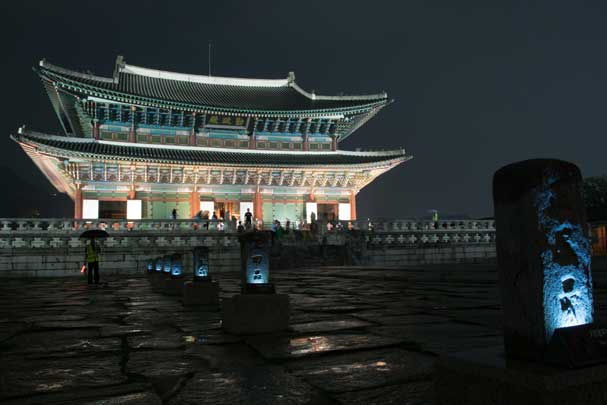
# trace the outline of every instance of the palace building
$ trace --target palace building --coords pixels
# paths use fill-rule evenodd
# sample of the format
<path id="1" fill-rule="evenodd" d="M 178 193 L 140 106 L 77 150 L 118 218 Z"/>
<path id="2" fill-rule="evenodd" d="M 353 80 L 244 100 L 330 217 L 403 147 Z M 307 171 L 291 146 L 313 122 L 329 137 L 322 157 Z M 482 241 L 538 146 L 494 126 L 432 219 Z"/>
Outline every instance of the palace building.
<path id="1" fill-rule="evenodd" d="M 293 72 L 283 79 L 246 79 L 176 73 L 128 65 L 119 55 L 111 78 L 61 68 L 42 60 L 35 69 L 48 95 L 64 132 L 61 136 L 35 132 L 23 127 L 13 137 L 58 191 L 66 193 L 74 200 L 74 218 L 168 219 L 175 208 L 179 218 L 190 218 L 201 212 L 209 216 L 241 218 L 248 209 L 256 219 L 268 222 L 274 220 L 309 221 L 313 213 L 318 218 L 356 220 L 356 194 L 381 174 L 411 158 L 403 149 L 378 152 L 342 151 L 338 145 L 390 102 L 386 94 L 350 96 L 325 96 L 306 91 L 298 86 Z"/>

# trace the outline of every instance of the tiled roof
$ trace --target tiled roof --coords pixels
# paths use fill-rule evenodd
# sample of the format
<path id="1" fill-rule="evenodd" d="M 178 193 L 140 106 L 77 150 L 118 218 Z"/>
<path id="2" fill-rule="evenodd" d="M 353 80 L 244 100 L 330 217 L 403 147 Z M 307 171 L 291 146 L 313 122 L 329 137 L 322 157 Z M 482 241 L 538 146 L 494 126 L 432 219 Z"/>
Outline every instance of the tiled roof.
<path id="1" fill-rule="evenodd" d="M 137 97 L 200 106 L 261 111 L 300 111 L 331 110 L 349 108 L 370 108 L 387 103 L 386 93 L 364 96 L 322 96 L 304 91 L 294 82 L 294 75 L 290 74 L 288 78 L 281 80 L 247 79 L 189 75 L 149 69 L 125 64 L 119 59 L 113 79 L 80 73 L 52 65 L 43 60 L 38 69 L 40 75 L 52 81 L 81 87 L 92 90 L 117 92 L 124 96 Z"/>
<path id="2" fill-rule="evenodd" d="M 64 137 L 21 131 L 21 133 L 12 138 L 18 142 L 36 146 L 40 151 L 61 157 L 78 156 L 122 160 L 145 161 L 157 161 L 171 163 L 237 165 L 258 166 L 324 166 L 392 163 L 396 161 L 404 161 L 410 158 L 403 149 L 383 152 L 351 152 L 347 151 L 325 152 L 292 152 L 282 151 L 236 150 L 212 148 L 121 143 L 69 137 Z"/>

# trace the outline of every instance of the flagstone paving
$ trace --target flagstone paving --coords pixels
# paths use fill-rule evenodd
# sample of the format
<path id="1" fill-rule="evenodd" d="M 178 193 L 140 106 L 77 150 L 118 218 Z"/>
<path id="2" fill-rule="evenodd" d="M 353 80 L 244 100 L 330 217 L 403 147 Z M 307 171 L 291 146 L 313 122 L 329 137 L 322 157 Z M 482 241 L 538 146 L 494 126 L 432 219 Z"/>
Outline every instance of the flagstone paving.
<path id="1" fill-rule="evenodd" d="M 146 277 L 105 277 L 101 286 L 88 287 L 81 278 L 20 280 L 0 279 L 0 402 L 12 403 L 169 404 L 205 403 L 290 404 L 318 403 L 427 405 L 433 403 L 433 365 L 438 355 L 467 349 L 501 344 L 501 320 L 495 265 L 445 265 L 396 269 L 340 267 L 275 271 L 272 276 L 278 292 L 289 294 L 291 299 L 291 329 L 282 333 L 258 336 L 233 336 L 222 332 L 220 308 L 185 308 L 178 297 L 165 296 L 154 290 Z M 237 272 L 214 275 L 220 283 L 223 297 L 229 297 L 240 289 Z M 601 308 L 607 297 L 600 268 L 595 267 L 597 307 Z"/>

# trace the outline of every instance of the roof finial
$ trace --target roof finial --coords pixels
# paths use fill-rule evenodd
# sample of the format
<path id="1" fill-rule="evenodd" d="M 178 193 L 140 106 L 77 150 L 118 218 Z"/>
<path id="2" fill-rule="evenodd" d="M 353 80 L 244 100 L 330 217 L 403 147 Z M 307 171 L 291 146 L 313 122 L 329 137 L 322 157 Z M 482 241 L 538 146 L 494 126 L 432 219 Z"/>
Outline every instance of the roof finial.
<path id="1" fill-rule="evenodd" d="M 208 76 L 211 77 L 211 50 L 212 44 L 211 46 L 211 42 L 209 39 L 208 46 Z"/>

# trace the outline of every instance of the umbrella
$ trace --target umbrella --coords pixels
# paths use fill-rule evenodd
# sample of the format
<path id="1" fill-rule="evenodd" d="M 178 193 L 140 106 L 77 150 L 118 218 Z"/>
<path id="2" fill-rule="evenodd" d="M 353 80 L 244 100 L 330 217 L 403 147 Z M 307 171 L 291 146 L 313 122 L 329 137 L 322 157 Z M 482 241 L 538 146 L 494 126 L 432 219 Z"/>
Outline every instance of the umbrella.
<path id="1" fill-rule="evenodd" d="M 99 229 L 93 229 L 85 231 L 80 235 L 80 238 L 87 238 L 91 239 L 96 238 L 105 238 L 109 236 L 109 235 L 106 231 Z"/>

